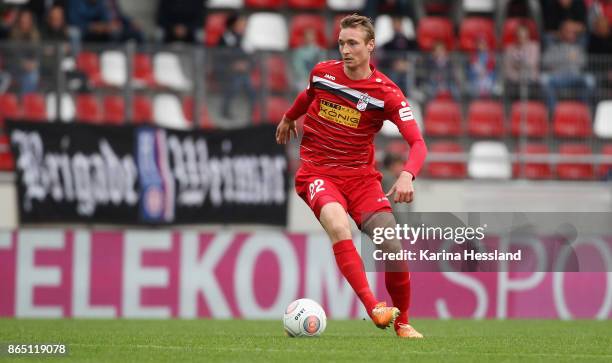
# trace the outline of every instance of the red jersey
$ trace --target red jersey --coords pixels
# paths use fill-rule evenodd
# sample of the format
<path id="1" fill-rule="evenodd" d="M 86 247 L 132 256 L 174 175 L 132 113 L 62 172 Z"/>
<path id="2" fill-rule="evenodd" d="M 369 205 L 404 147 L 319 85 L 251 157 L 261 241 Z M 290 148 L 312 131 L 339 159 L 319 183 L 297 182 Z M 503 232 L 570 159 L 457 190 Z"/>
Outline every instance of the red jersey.
<path id="1" fill-rule="evenodd" d="M 410 107 L 401 90 L 383 74 L 370 65 L 372 72 L 368 79 L 352 80 L 344 74 L 343 61 L 332 60 L 317 64 L 311 72 L 308 88 L 300 94 L 286 115 L 289 119 L 296 120 L 305 113 L 304 132 L 300 148 L 300 156 L 303 168 L 327 175 L 358 175 L 364 173 L 375 172 L 375 148 L 373 143 L 375 135 L 381 128 L 385 120 L 390 120 L 396 125 L 406 141 L 410 144 L 410 153 L 404 169 L 416 177 L 424 161 L 427 152 L 426 147 Z"/>

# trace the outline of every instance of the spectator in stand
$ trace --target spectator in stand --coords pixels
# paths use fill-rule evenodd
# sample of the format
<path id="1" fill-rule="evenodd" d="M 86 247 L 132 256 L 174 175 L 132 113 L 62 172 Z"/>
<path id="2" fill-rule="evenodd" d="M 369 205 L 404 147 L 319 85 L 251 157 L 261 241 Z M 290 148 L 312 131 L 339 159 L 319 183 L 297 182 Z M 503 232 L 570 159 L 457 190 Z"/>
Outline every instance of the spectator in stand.
<path id="1" fill-rule="evenodd" d="M 612 34 L 610 30 L 610 24 L 605 16 L 603 15 L 594 20 L 594 26 L 592 31 L 590 35 L 589 44 L 589 54 L 612 54 Z"/>
<path id="2" fill-rule="evenodd" d="M 467 73 L 470 86 L 470 92 L 473 97 L 490 97 L 494 92 L 497 74 L 496 69 L 496 63 L 495 54 L 490 50 L 486 37 L 479 37 L 477 41 L 477 50 L 470 55 Z"/>
<path id="3" fill-rule="evenodd" d="M 68 15 L 69 23 L 79 29 L 81 38 L 86 42 L 102 42 L 118 40 L 121 29 L 121 25 L 112 19 L 112 14 L 107 0 L 70 0 L 68 3 Z"/>
<path id="4" fill-rule="evenodd" d="M 403 16 L 410 17 L 414 19 L 415 13 L 413 6 L 412 1 L 408 0 L 367 0 L 364 9 L 364 15 L 368 17 L 374 21 L 378 15 L 382 13 L 389 14 L 393 14 L 397 16 Z"/>
<path id="5" fill-rule="evenodd" d="M 63 42 L 69 40 L 69 34 L 67 25 L 65 21 L 65 17 L 64 10 L 61 6 L 53 6 L 48 12 L 43 25 L 42 37 L 44 41 L 50 42 L 57 41 Z"/>
<path id="6" fill-rule="evenodd" d="M 454 67 L 451 61 L 450 56 L 443 42 L 436 42 L 433 47 L 432 52 L 428 58 L 425 65 L 429 78 L 426 80 L 425 91 L 429 99 L 440 97 L 451 97 L 458 101 L 460 95 L 459 92 L 457 79 Z"/>
<path id="7" fill-rule="evenodd" d="M 9 38 L 13 42 L 18 43 L 19 46 L 12 55 L 12 62 L 14 73 L 19 84 L 19 89 L 22 94 L 33 92 L 37 90 L 39 79 L 39 70 L 37 56 L 37 46 L 40 42 L 41 38 L 40 34 L 35 24 L 35 20 L 31 11 L 24 9 L 19 12 L 15 25 L 11 30 Z"/>
<path id="8" fill-rule="evenodd" d="M 581 46 L 586 47 L 588 39 L 586 35 L 587 21 L 587 9 L 584 0 L 542 0 L 542 4 L 545 34 L 543 35 L 544 47 L 546 48 L 558 38 L 561 31 L 562 24 L 571 24 Z"/>
<path id="9" fill-rule="evenodd" d="M 195 40 L 195 35 L 198 30 L 202 28 L 203 23 L 205 16 L 205 2 L 202 0 L 160 0 L 157 12 L 157 25 L 163 30 L 164 38 L 164 42 L 180 42 L 193 43 Z"/>
<path id="10" fill-rule="evenodd" d="M 414 63 L 406 52 L 414 51 L 418 49 L 416 41 L 407 38 L 402 29 L 402 17 L 395 17 L 392 19 L 393 31 L 393 38 L 382 46 L 382 52 L 380 66 L 393 82 L 401 88 L 409 97 L 413 97 L 414 87 Z"/>
<path id="11" fill-rule="evenodd" d="M 576 26 L 570 21 L 562 24 L 559 40 L 548 47 L 544 53 L 543 58 L 543 66 L 544 72 L 541 77 L 542 86 L 545 94 L 550 112 L 553 112 L 556 104 L 558 91 L 564 89 L 583 89 L 579 93 L 584 102 L 590 102 L 596 85 L 595 78 L 590 74 L 583 72 L 587 63 L 587 55 L 583 47 L 578 44 Z"/>
<path id="12" fill-rule="evenodd" d="M 219 52 L 221 56 L 218 60 L 217 73 L 223 86 L 222 116 L 227 119 L 231 119 L 230 109 L 233 98 L 242 90 L 246 93 L 250 107 L 250 115 L 254 114 L 254 107 L 256 103 L 257 94 L 252 84 L 250 75 L 253 67 L 250 57 L 241 47 L 242 41 L 246 28 L 246 19 L 243 15 L 234 14 L 229 16 L 226 21 L 226 29 L 219 41 L 218 46 L 222 48 Z"/>
<path id="13" fill-rule="evenodd" d="M 591 29 L 594 28 L 596 19 L 600 17 L 600 16 L 604 16 L 607 20 L 609 24 L 612 24 L 612 0 L 591 0 L 592 2 L 589 7 L 589 24 Z"/>
<path id="14" fill-rule="evenodd" d="M 118 23 L 121 30 L 118 36 L 118 41 L 124 42 L 129 40 L 133 40 L 138 43 L 142 43 L 144 41 L 144 37 L 141 29 L 139 25 L 132 18 L 128 16 L 123 12 L 119 3 L 117 0 L 108 0 L 109 7 L 113 21 Z"/>
<path id="15" fill-rule="evenodd" d="M 526 82 L 529 88 L 532 89 L 534 85 L 538 83 L 539 78 L 540 54 L 540 47 L 539 43 L 530 39 L 528 28 L 524 25 L 520 25 L 516 31 L 516 43 L 511 44 L 505 49 L 504 60 L 504 75 L 507 85 L 506 89 L 509 93 L 514 94 L 514 92 L 522 82 Z"/>
<path id="16" fill-rule="evenodd" d="M 312 68 L 325 57 L 325 51 L 319 45 L 317 41 L 316 30 L 313 28 L 307 28 L 304 32 L 304 44 L 294 50 L 292 56 L 292 64 L 295 77 L 295 89 L 298 91 L 302 91 L 308 85 L 309 75 Z"/>
<path id="17" fill-rule="evenodd" d="M 55 6 L 59 6 L 65 9 L 69 0 L 26 0 L 27 4 L 24 6 L 33 13 L 34 17 L 37 22 L 37 26 L 42 29 L 44 26 L 49 13 Z"/>

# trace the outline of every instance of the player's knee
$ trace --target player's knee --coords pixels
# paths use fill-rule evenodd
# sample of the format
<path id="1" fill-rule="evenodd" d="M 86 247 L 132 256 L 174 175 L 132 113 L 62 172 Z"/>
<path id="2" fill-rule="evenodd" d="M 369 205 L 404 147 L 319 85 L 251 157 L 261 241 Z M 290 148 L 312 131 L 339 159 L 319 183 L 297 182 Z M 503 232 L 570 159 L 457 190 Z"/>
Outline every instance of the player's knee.
<path id="1" fill-rule="evenodd" d="M 340 240 L 351 239 L 352 237 L 350 230 L 350 227 L 347 221 L 338 220 L 340 221 L 332 221 L 327 227 L 327 231 L 331 238 L 334 242 Z"/>

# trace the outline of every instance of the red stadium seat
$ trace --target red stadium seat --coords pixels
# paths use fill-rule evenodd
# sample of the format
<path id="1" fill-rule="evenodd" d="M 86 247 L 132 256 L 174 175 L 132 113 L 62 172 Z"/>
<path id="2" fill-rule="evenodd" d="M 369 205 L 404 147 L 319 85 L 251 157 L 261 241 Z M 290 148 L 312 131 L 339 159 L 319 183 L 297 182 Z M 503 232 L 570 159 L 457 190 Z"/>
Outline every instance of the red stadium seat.
<path id="1" fill-rule="evenodd" d="M 513 173 L 514 177 L 523 177 L 529 179 L 550 179 L 552 176 L 552 170 L 550 165 L 546 162 L 533 162 L 525 161 L 524 163 L 514 162 L 513 167 Z M 538 156 L 550 154 L 549 147 L 545 144 L 528 144 L 523 148 L 519 148 L 518 153 L 523 156 L 538 155 Z"/>
<path id="2" fill-rule="evenodd" d="M 270 55 L 266 57 L 265 64 L 267 75 L 267 86 L 270 91 L 275 92 L 287 92 L 289 89 L 289 82 L 288 75 L 289 71 L 284 58 L 280 55 Z M 254 88 L 259 89 L 261 86 L 261 69 L 257 68 L 252 75 L 252 80 Z"/>
<path id="3" fill-rule="evenodd" d="M 4 128 L 4 123 L 5 119 L 12 118 L 19 118 L 19 106 L 17 96 L 14 94 L 10 94 L 6 93 L 4 94 L 0 94 L 0 129 Z"/>
<path id="4" fill-rule="evenodd" d="M 431 50 L 436 42 L 443 42 L 448 50 L 454 49 L 455 37 L 452 23 L 449 19 L 440 17 L 425 17 L 419 21 L 417 32 L 417 40 L 421 49 L 427 51 Z"/>
<path id="5" fill-rule="evenodd" d="M 459 106 L 456 102 L 448 100 L 433 100 L 426 106 L 425 115 L 425 131 L 428 136 L 460 136 L 462 133 L 462 118 Z"/>
<path id="6" fill-rule="evenodd" d="M 120 125 L 125 123 L 125 105 L 123 97 L 116 95 L 109 95 L 104 98 L 103 103 L 103 110 L 104 112 L 103 121 L 109 124 Z"/>
<path id="7" fill-rule="evenodd" d="M 291 103 L 285 98 L 280 96 L 269 96 L 265 105 L 266 115 L 262 117 L 259 105 L 256 105 L 254 112 L 253 121 L 256 124 L 262 123 L 262 120 L 265 123 L 271 123 L 275 124 L 279 122 L 282 118 L 286 111 L 291 107 Z"/>
<path id="8" fill-rule="evenodd" d="M 470 103 L 468 114 L 468 123 L 469 135 L 477 137 L 504 137 L 504 112 L 502 104 L 500 102 L 487 100 L 478 100 Z"/>
<path id="9" fill-rule="evenodd" d="M 132 121 L 137 124 L 148 123 L 153 123 L 153 113 L 151 100 L 147 97 L 142 95 L 135 95 L 132 104 L 133 108 L 132 113 Z"/>
<path id="10" fill-rule="evenodd" d="M 594 169 L 592 164 L 583 162 L 581 163 L 569 161 L 567 162 L 560 162 L 557 166 L 557 175 L 559 179 L 566 180 L 590 180 L 594 178 Z M 592 156 L 592 150 L 590 146 L 582 144 L 569 143 L 571 144 L 562 144 L 559 149 L 560 156 Z"/>
<path id="11" fill-rule="evenodd" d="M 244 3 L 245 7 L 250 8 L 257 8 L 276 9 L 280 8 L 285 5 L 285 0 L 245 0 Z"/>
<path id="12" fill-rule="evenodd" d="M 102 120 L 100 108 L 97 100 L 95 96 L 91 94 L 80 94 L 75 97 L 75 107 L 76 111 L 75 116 L 76 120 L 87 123 L 100 123 Z"/>
<path id="13" fill-rule="evenodd" d="M 505 47 L 516 42 L 516 32 L 517 28 L 521 25 L 526 25 L 529 30 L 531 40 L 539 41 L 539 36 L 537 26 L 533 19 L 525 18 L 510 18 L 505 21 L 503 26 L 502 39 L 503 46 Z"/>
<path id="14" fill-rule="evenodd" d="M 558 103 L 554 112 L 553 121 L 554 136 L 566 138 L 583 138 L 590 137 L 592 133 L 591 117 L 589 109 L 587 105 L 583 103 L 574 101 L 566 101 Z"/>
<path id="15" fill-rule="evenodd" d="M 213 129 L 214 125 L 207 110 L 206 106 L 202 103 L 200 110 L 200 120 L 197 126 L 203 129 Z M 183 111 L 186 119 L 192 124 L 194 119 L 193 114 L 194 109 L 193 98 L 188 96 L 184 98 L 182 103 Z"/>
<path id="16" fill-rule="evenodd" d="M 35 93 L 28 93 L 23 96 L 22 100 L 23 118 L 27 120 L 39 121 L 43 121 L 47 120 L 47 114 L 45 97 L 41 94 Z"/>
<path id="17" fill-rule="evenodd" d="M 340 26 L 341 20 L 346 16 L 351 14 L 340 14 L 335 16 L 333 20 L 332 31 L 332 36 L 329 40 L 328 44 L 330 48 L 337 48 L 338 46 L 338 39 L 341 28 Z"/>
<path id="18" fill-rule="evenodd" d="M 292 8 L 299 9 L 324 9 L 326 4 L 326 0 L 288 0 L 288 6 Z"/>
<path id="19" fill-rule="evenodd" d="M 601 178 L 608 178 L 612 177 L 612 162 L 603 162 L 600 166 L 598 172 L 598 176 Z M 612 144 L 606 144 L 608 145 L 604 145 L 601 153 L 603 156 L 612 158 Z"/>
<path id="20" fill-rule="evenodd" d="M 77 56 L 76 62 L 77 68 L 85 74 L 94 87 L 97 87 L 103 85 L 100 64 L 98 55 L 96 53 L 88 51 L 81 51 Z"/>
<path id="21" fill-rule="evenodd" d="M 223 34 L 225 30 L 226 22 L 228 15 L 229 14 L 221 12 L 222 13 L 215 13 L 208 15 L 205 24 L 205 45 L 208 47 L 213 47 L 217 45 Z"/>
<path id="22" fill-rule="evenodd" d="M 291 48 L 295 48 L 304 44 L 304 35 L 306 30 L 310 28 L 315 29 L 318 44 L 322 47 L 327 47 L 325 18 L 318 15 L 302 14 L 301 15 L 297 15 L 292 18 L 290 24 L 290 38 L 289 43 Z"/>
<path id="23" fill-rule="evenodd" d="M 465 162 L 461 161 L 431 161 L 426 164 L 426 171 L 429 176 L 433 178 L 460 179 L 467 177 L 467 170 Z M 437 142 L 429 146 L 430 155 L 434 155 L 437 153 L 451 155 L 464 153 L 464 149 L 460 144 L 453 142 Z"/>
<path id="24" fill-rule="evenodd" d="M 138 53 L 134 55 L 133 70 L 134 79 L 138 82 L 148 87 L 155 87 L 156 83 L 154 76 L 153 67 L 150 55 L 142 53 Z"/>
<path id="25" fill-rule="evenodd" d="M 14 160 L 10 148 L 10 143 L 7 135 L 0 135 L 0 171 L 10 171 L 14 170 Z"/>
<path id="26" fill-rule="evenodd" d="M 548 113 L 546 107 L 542 102 L 532 101 L 523 102 L 517 101 L 512 105 L 511 116 L 511 131 L 513 136 L 517 137 L 523 135 L 529 137 L 541 138 L 546 136 L 549 128 Z M 521 125 L 525 116 L 525 124 Z M 525 130 L 521 130 L 524 126 Z"/>
<path id="27" fill-rule="evenodd" d="M 496 45 L 495 28 L 493 20 L 487 18 L 477 17 L 465 18 L 461 24 L 459 37 L 460 41 L 460 49 L 467 51 L 473 51 L 477 49 L 478 40 L 482 37 L 486 38 L 489 49 L 495 49 Z"/>

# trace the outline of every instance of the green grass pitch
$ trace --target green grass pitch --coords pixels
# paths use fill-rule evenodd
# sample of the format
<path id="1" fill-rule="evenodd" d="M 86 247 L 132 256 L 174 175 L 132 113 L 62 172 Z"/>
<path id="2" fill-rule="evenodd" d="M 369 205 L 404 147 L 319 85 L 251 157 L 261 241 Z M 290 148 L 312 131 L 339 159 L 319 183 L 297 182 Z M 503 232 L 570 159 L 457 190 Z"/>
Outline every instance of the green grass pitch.
<path id="1" fill-rule="evenodd" d="M 281 321 L 205 320 L 22 320 L 0 319 L 0 343 L 63 343 L 68 345 L 69 353 L 68 357 L 46 357 L 42 362 L 128 362 L 243 361 L 248 362 L 335 361 L 404 362 L 408 361 L 427 362 L 466 362 L 489 361 L 612 362 L 612 321 L 564 321 L 544 320 L 482 321 L 460 320 L 417 320 L 412 323 L 427 337 L 420 341 L 398 340 L 390 330 L 382 331 L 365 321 L 329 321 L 325 333 L 320 338 L 289 338 L 284 336 Z M 41 357 L 20 357 L 16 359 L 0 353 L 0 361 L 41 361 Z"/>

